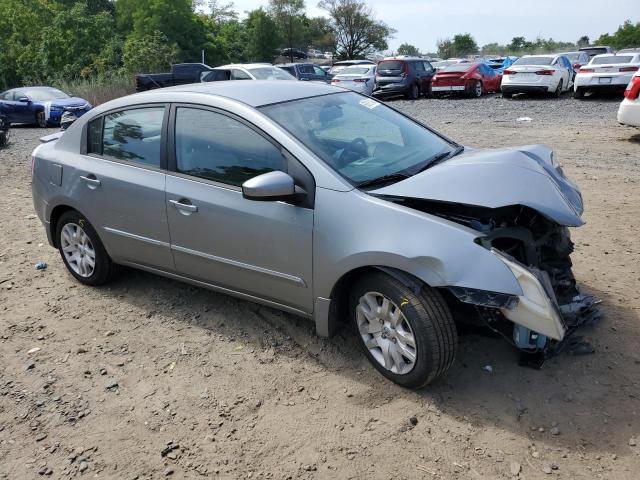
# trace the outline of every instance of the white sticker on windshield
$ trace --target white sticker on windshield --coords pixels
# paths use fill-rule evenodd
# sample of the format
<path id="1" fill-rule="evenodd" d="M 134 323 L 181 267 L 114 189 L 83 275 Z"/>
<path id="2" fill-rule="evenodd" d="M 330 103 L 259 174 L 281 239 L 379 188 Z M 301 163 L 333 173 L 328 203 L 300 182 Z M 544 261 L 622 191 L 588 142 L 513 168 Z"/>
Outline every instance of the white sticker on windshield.
<path id="1" fill-rule="evenodd" d="M 368 99 L 363 99 L 359 101 L 359 104 L 367 108 L 372 109 L 377 108 L 380 104 L 380 103 L 372 99 L 366 98 Z"/>

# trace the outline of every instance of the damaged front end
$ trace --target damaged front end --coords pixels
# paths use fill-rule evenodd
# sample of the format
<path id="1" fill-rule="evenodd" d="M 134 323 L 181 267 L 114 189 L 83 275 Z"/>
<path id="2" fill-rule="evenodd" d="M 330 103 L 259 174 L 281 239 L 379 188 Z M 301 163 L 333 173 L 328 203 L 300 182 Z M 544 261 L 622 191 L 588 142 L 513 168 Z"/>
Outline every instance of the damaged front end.
<path id="1" fill-rule="evenodd" d="M 446 219 L 478 231 L 477 243 L 490 251 L 512 271 L 522 290 L 522 294 L 518 296 L 454 286 L 447 288 L 459 301 L 474 307 L 482 323 L 509 340 L 522 352 L 522 363 L 531 366 L 540 367 L 545 360 L 568 348 L 573 354 L 593 352 L 590 346 L 572 334 L 579 326 L 592 322 L 601 316 L 596 306 L 598 302 L 591 296 L 580 291 L 573 276 L 570 255 L 574 251 L 568 228 L 554 222 L 530 208 L 523 206 L 513 206 L 498 208 L 490 208 L 411 198 L 396 198 L 391 201 Z"/>

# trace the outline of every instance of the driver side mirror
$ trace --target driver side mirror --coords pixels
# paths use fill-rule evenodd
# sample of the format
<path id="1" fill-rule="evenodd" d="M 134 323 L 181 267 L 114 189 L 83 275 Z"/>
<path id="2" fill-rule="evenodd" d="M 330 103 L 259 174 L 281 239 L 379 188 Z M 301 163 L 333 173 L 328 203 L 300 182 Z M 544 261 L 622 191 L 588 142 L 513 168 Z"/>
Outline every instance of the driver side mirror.
<path id="1" fill-rule="evenodd" d="M 242 192 L 245 199 L 257 201 L 261 201 L 296 200 L 307 194 L 302 188 L 295 186 L 294 179 L 287 173 L 280 171 L 272 171 L 255 177 L 245 181 L 242 185 Z"/>
<path id="2" fill-rule="evenodd" d="M 24 96 L 20 97 L 19 97 L 17 101 L 21 103 L 31 103 L 31 101 L 28 97 Z"/>

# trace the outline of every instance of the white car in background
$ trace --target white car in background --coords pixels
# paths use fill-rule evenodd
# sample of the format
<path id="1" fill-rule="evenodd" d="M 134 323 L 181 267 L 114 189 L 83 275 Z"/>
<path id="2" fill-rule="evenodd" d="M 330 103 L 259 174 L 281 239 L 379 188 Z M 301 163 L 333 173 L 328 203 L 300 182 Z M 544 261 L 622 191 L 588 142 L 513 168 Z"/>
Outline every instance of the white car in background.
<path id="1" fill-rule="evenodd" d="M 372 93 L 375 85 L 376 65 L 354 65 L 344 69 L 332 78 L 331 85 L 345 88 L 370 96 Z"/>
<path id="2" fill-rule="evenodd" d="M 619 123 L 631 126 L 640 127 L 640 72 L 637 72 L 632 78 L 625 90 L 624 94 L 625 98 L 620 105 L 617 117 Z"/>
<path id="3" fill-rule="evenodd" d="M 595 55 L 587 65 L 581 67 L 576 76 L 574 97 L 579 99 L 583 98 L 586 93 L 597 92 L 620 92 L 624 90 L 640 67 L 640 52 L 638 53 L 609 54 Z"/>
<path id="4" fill-rule="evenodd" d="M 220 66 L 208 71 L 201 73 L 201 82 L 207 82 L 225 80 L 290 80 L 297 81 L 296 77 L 291 75 L 280 68 L 267 63 L 251 63 L 247 64 L 232 64 Z"/>
<path id="5" fill-rule="evenodd" d="M 522 93 L 550 93 L 558 97 L 564 92 L 568 91 L 572 88 L 574 73 L 572 65 L 568 58 L 564 55 L 549 54 L 547 55 L 526 55 L 519 58 L 510 66 L 504 70 L 501 86 L 503 97 L 508 98 L 515 94 Z"/>

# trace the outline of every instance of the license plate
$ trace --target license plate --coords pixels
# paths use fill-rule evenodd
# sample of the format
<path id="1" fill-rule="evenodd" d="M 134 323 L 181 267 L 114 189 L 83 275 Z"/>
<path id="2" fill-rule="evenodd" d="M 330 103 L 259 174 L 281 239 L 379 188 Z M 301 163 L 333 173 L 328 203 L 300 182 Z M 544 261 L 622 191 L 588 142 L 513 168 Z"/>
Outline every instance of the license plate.
<path id="1" fill-rule="evenodd" d="M 599 83 L 602 84 L 610 84 L 612 80 L 612 78 L 610 77 L 603 77 L 599 78 Z"/>
<path id="2" fill-rule="evenodd" d="M 450 91 L 452 87 L 448 86 L 432 86 L 432 91 L 436 92 L 441 91 Z"/>
<path id="3" fill-rule="evenodd" d="M 461 91 L 465 89 L 465 87 L 463 86 L 452 86 L 451 89 L 455 91 Z"/>

